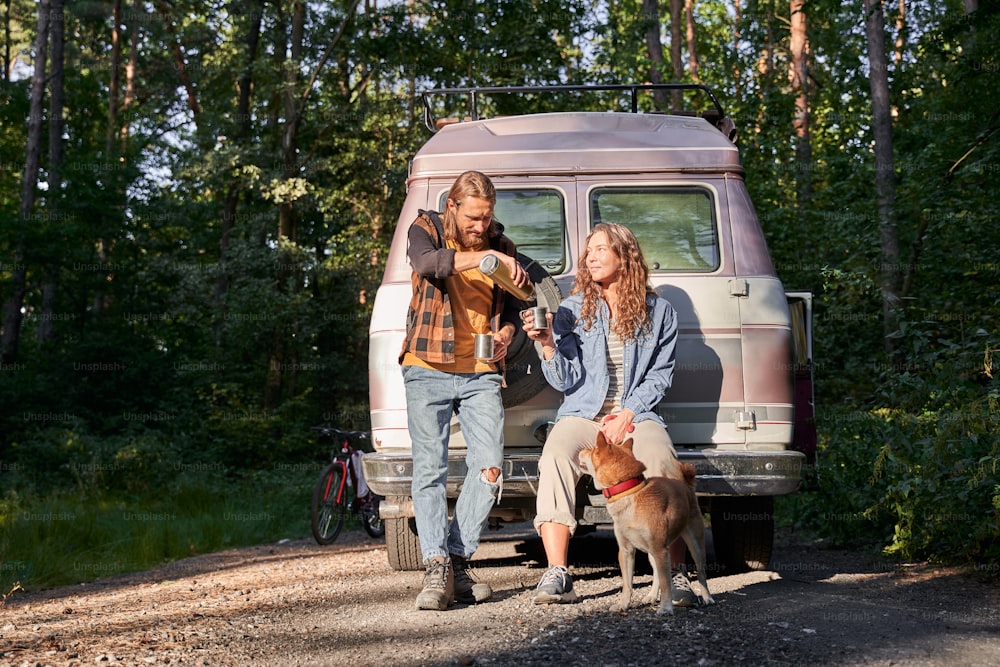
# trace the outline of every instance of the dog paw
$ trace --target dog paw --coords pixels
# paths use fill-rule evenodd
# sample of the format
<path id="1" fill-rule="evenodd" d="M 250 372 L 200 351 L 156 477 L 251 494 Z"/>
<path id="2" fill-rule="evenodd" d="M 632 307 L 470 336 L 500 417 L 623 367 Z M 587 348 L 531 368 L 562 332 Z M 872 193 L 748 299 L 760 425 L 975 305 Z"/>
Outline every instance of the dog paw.
<path id="1" fill-rule="evenodd" d="M 626 604 L 617 603 L 610 606 L 610 611 L 616 613 L 623 613 L 627 611 L 628 605 Z"/>
<path id="2" fill-rule="evenodd" d="M 674 611 L 673 606 L 670 602 L 669 604 L 658 606 L 656 613 L 658 615 L 667 615 L 674 616 Z"/>

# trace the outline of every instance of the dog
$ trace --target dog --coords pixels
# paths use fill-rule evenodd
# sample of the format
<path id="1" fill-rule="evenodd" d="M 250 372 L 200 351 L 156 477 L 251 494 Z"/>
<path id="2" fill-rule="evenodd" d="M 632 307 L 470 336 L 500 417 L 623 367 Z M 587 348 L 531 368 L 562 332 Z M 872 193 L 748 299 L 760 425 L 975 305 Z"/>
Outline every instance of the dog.
<path id="1" fill-rule="evenodd" d="M 619 602 L 611 607 L 612 611 L 623 612 L 631 605 L 636 548 L 648 554 L 653 568 L 652 602 L 659 600 L 658 614 L 673 614 L 673 584 L 668 546 L 679 536 L 683 539 L 694 559 L 703 593 L 698 593 L 701 601 L 705 605 L 714 603 L 706 582 L 706 556 L 703 519 L 695 493 L 695 467 L 689 463 L 681 464 L 684 480 L 661 477 L 644 478 L 645 465 L 636 459 L 632 450 L 633 442 L 631 438 L 618 445 L 610 444 L 600 432 L 595 447 L 582 453 L 581 460 L 604 490 L 619 550 L 619 564 L 622 575 L 622 590 Z"/>

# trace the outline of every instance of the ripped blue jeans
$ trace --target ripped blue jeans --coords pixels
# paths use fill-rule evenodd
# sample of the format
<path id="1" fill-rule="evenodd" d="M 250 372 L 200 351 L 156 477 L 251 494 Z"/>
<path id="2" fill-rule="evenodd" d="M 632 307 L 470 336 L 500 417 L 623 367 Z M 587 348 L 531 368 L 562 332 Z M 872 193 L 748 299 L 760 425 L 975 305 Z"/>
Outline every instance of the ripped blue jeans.
<path id="1" fill-rule="evenodd" d="M 414 366 L 404 366 L 402 370 L 406 395 L 409 431 L 412 444 L 413 470 L 411 490 L 422 557 L 425 561 L 434 557 L 460 556 L 468 558 L 475 552 L 502 482 L 502 477 L 491 483 L 484 473 L 495 467 L 500 472 L 503 455 L 504 412 L 500 393 L 502 377 L 496 372 L 460 374 L 450 373 Z M 455 506 L 454 515 L 449 523 L 446 489 L 451 421 L 453 414 L 457 416 L 467 448 L 466 460 L 468 471 Z"/>

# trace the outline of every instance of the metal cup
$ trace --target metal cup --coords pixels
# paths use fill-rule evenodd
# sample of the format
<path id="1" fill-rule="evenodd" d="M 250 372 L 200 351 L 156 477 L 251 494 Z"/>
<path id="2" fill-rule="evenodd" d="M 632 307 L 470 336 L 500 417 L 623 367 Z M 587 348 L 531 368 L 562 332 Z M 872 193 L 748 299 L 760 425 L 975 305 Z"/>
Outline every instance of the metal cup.
<path id="1" fill-rule="evenodd" d="M 494 339 L 492 333 L 483 333 L 481 334 L 474 334 L 475 344 L 475 359 L 482 361 L 491 361 L 494 355 Z"/>
<path id="2" fill-rule="evenodd" d="M 534 322 L 533 320 L 532 330 L 545 330 L 549 328 L 547 316 L 548 312 L 548 308 L 544 306 L 537 306 L 529 309 L 533 316 Z"/>

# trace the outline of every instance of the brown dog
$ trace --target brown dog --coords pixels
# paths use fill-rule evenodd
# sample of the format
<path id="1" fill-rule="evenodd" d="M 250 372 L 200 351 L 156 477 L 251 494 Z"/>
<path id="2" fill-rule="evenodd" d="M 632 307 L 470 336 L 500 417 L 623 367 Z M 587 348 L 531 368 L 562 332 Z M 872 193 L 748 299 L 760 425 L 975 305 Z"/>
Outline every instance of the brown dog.
<path id="1" fill-rule="evenodd" d="M 653 568 L 652 602 L 659 600 L 658 614 L 673 614 L 673 586 L 668 546 L 679 536 L 683 539 L 695 561 L 699 582 L 705 593 L 699 594 L 703 604 L 714 603 L 707 586 L 703 520 L 695 493 L 695 468 L 690 464 L 681 464 L 684 480 L 656 477 L 644 478 L 645 465 L 636 459 L 632 450 L 633 440 L 629 439 L 620 445 L 610 445 L 599 432 L 595 448 L 582 452 L 581 457 L 608 497 L 607 509 L 613 520 L 615 536 L 619 547 L 619 561 L 623 582 L 620 602 L 612 607 L 612 611 L 625 611 L 631 603 L 636 548 L 648 554 Z"/>

